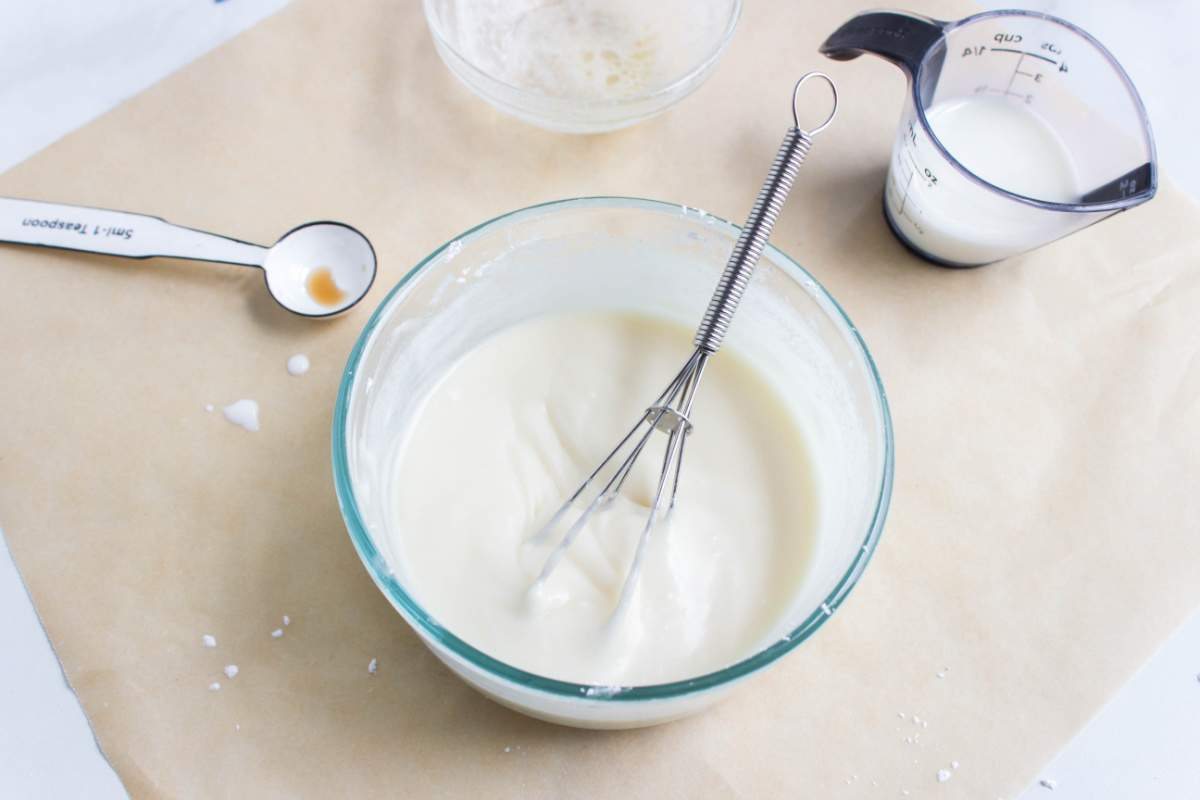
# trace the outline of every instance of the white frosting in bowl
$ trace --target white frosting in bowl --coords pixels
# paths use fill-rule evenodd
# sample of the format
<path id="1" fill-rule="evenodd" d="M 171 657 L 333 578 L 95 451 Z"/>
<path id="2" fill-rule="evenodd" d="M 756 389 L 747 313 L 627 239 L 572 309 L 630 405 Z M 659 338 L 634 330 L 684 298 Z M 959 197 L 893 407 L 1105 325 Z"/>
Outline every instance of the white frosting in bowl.
<path id="1" fill-rule="evenodd" d="M 722 351 L 708 364 L 695 407 L 676 507 L 652 532 L 631 605 L 613 614 L 657 485 L 666 437 L 655 433 L 615 502 L 592 518 L 547 581 L 535 587 L 536 577 L 563 531 L 545 542 L 534 537 L 561 503 L 639 417 L 691 351 L 689 329 L 643 316 L 611 313 L 579 313 L 536 318 L 500 332 L 464 355 L 430 391 L 397 453 L 390 532 L 395 567 L 410 576 L 414 595 L 441 624 L 484 652 L 529 672 L 578 683 L 628 685 L 665 683 L 720 669 L 752 653 L 786 614 L 806 572 L 817 517 L 808 452 L 798 424 L 770 384 L 733 351 Z"/>

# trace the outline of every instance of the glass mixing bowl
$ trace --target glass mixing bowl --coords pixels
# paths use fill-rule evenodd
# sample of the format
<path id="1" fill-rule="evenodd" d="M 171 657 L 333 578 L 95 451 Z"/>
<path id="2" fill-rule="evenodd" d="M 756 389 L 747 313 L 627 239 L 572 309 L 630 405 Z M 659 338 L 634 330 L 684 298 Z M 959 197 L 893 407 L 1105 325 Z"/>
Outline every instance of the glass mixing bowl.
<path id="1" fill-rule="evenodd" d="M 436 49 L 451 72 L 471 90 L 498 109 L 543 128 L 570 133 L 592 133 L 622 128 L 657 114 L 695 90 L 712 71 L 733 34 L 741 9 L 741 0 L 559 0 L 423 0 L 424 11 Z"/>
<path id="2" fill-rule="evenodd" d="M 817 468 L 818 518 L 813 561 L 788 613 L 753 653 L 721 670 L 666 684 L 628 687 L 582 685 L 532 674 L 488 656 L 443 627 L 407 589 L 403 565 L 392 556 L 389 516 L 394 455 L 424 396 L 457 359 L 497 331 L 540 314 L 578 310 L 621 310 L 651 313 L 695 326 L 701 316 L 739 231 L 730 223 L 686 207 L 639 198 L 582 198 L 531 207 L 486 222 L 434 251 L 394 287 L 368 322 L 348 360 L 334 412 L 332 454 L 337 495 L 351 539 L 375 583 L 427 646 L 465 681 L 502 704 L 553 722 L 588 727 L 630 727 L 653 724 L 688 715 L 720 699 L 736 682 L 769 665 L 807 639 L 835 612 L 862 574 L 881 533 L 891 493 L 893 458 L 891 423 L 882 384 L 863 341 L 840 307 L 809 273 L 773 246 L 766 249 L 725 342 L 770 378 L 803 427 Z"/>

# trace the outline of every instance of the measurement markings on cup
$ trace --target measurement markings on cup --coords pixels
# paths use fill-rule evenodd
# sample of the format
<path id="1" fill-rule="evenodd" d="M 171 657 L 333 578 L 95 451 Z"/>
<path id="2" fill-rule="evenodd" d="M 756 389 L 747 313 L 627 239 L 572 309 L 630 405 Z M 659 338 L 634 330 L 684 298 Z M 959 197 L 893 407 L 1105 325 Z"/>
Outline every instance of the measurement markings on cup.
<path id="1" fill-rule="evenodd" d="M 993 88 L 987 84 L 981 84 L 974 89 L 975 94 L 993 93 L 1021 98 L 1028 104 L 1033 103 L 1034 95 L 1030 92 L 1024 93 L 1012 90 L 1014 85 L 1019 77 L 1025 77 L 1040 85 L 1045 80 L 1045 73 L 1038 71 L 1031 72 L 1023 68 L 1026 57 L 1036 59 L 1058 67 L 1058 72 L 1066 73 L 1070 71 L 1066 64 L 1046 55 L 1016 48 L 979 45 L 968 47 L 962 52 L 961 57 L 979 56 L 989 52 L 1017 54 L 1018 57 L 1007 85 L 1004 89 Z M 1061 49 L 1052 42 L 1044 42 L 1041 47 L 1051 53 L 1061 54 Z"/>

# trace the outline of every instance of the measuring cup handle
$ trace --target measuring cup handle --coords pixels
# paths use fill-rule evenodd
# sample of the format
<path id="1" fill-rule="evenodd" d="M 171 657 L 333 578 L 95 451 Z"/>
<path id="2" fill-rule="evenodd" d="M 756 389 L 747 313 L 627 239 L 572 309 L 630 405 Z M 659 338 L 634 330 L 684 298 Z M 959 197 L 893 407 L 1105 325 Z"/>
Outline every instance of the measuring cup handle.
<path id="1" fill-rule="evenodd" d="M 819 49 L 821 53 L 835 60 L 851 60 L 865 53 L 871 53 L 892 61 L 914 77 L 918 68 L 927 51 L 939 40 L 947 23 L 909 13 L 880 11 L 861 14 L 849 20 L 828 37 Z"/>
<path id="2" fill-rule="evenodd" d="M 220 262 L 261 267 L 267 248 L 217 235 L 175 225 L 157 217 L 112 210 L 0 197 L 0 243 L 24 244 L 133 258 L 166 257 Z"/>

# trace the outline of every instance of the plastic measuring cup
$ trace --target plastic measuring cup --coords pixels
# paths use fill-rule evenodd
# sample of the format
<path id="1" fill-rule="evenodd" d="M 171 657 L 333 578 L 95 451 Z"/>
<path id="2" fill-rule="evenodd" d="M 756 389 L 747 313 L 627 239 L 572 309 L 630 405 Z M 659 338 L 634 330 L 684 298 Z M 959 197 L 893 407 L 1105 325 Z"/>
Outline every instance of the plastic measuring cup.
<path id="1" fill-rule="evenodd" d="M 902 12 L 869 12 L 853 18 L 832 34 L 821 47 L 822 54 L 845 61 L 868 51 L 891 61 L 907 72 L 910 87 L 893 149 L 884 195 L 884 213 L 895 235 L 916 254 L 945 266 L 977 266 L 1040 246 L 1152 198 L 1156 190 L 1157 172 L 1154 143 L 1143 105 L 1127 74 L 1100 42 L 1067 21 L 1031 11 L 992 11 L 949 23 Z"/>

